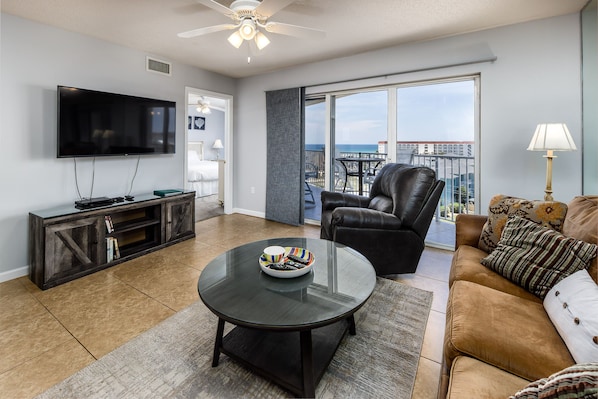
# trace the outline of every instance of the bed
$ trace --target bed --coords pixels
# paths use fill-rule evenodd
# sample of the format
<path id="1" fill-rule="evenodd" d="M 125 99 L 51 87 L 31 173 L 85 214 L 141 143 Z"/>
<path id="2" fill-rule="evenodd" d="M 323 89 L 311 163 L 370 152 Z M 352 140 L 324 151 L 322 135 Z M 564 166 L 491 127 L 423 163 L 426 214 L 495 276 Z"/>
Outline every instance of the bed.
<path id="1" fill-rule="evenodd" d="M 196 198 L 218 194 L 218 183 L 219 179 L 218 172 L 218 162 L 203 159 L 203 142 L 189 142 L 188 147 L 188 158 L 187 173 L 188 189 L 196 191 Z"/>

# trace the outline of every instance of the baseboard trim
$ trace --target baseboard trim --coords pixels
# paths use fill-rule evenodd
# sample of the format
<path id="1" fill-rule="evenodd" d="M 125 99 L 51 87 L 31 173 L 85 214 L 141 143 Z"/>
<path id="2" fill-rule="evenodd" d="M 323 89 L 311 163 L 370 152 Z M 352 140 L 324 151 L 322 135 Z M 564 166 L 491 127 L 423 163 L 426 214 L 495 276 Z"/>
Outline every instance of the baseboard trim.
<path id="1" fill-rule="evenodd" d="M 0 283 L 4 282 L 25 276 L 29 275 L 29 266 L 25 266 L 23 267 L 11 270 L 4 272 L 0 272 Z"/>
<path id="2" fill-rule="evenodd" d="M 260 212 L 244 209 L 238 208 L 234 208 L 233 211 L 233 213 L 237 213 L 261 218 L 265 218 L 265 212 Z"/>

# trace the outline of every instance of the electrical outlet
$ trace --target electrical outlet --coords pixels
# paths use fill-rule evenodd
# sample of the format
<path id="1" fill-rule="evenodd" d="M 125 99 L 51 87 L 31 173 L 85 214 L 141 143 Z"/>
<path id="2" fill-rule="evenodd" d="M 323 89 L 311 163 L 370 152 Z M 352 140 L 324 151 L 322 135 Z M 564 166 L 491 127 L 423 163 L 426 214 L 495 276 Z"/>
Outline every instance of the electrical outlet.
<path id="1" fill-rule="evenodd" d="M 251 187 L 250 188 L 250 192 L 251 194 L 255 194 L 255 187 L 253 186 Z"/>

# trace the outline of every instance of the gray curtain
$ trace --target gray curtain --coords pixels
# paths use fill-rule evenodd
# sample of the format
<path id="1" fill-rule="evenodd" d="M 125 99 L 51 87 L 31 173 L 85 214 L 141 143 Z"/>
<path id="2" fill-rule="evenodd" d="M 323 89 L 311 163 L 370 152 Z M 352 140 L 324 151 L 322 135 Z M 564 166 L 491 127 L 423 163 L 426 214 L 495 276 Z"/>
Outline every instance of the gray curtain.
<path id="1" fill-rule="evenodd" d="M 304 141 L 304 88 L 293 88 L 266 92 L 267 132 L 267 182 L 266 205 L 266 219 L 297 226 L 304 223 Z"/>

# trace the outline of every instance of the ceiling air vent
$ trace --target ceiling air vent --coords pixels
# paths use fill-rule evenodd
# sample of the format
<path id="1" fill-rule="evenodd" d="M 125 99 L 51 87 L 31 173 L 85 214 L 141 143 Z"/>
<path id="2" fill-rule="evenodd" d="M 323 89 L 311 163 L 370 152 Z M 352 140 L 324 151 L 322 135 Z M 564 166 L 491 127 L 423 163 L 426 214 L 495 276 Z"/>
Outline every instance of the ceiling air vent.
<path id="1" fill-rule="evenodd" d="M 171 71 L 172 65 L 170 63 L 150 57 L 146 57 L 146 70 L 152 72 L 159 73 L 164 75 L 171 76 Z"/>

